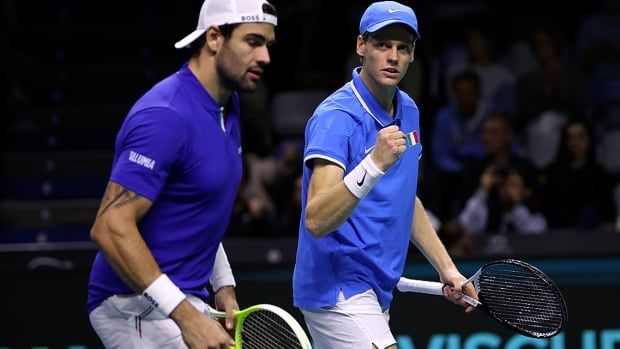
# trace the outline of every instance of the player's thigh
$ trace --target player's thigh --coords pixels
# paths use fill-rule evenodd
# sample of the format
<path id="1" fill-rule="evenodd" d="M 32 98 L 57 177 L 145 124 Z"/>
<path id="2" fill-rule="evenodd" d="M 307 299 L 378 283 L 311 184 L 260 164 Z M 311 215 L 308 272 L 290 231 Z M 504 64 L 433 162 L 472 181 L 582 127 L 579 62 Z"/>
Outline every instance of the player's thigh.
<path id="1" fill-rule="evenodd" d="M 309 331 L 316 349 L 324 349 L 335 348 L 350 349 L 370 348 L 374 346 L 381 349 L 390 348 L 396 342 L 389 328 L 388 317 L 381 309 L 376 299 L 374 292 L 370 291 L 352 297 L 346 300 L 340 298 L 336 306 L 328 308 L 302 310 Z"/>
<path id="2" fill-rule="evenodd" d="M 89 317 L 92 326 L 106 348 L 131 349 L 163 348 L 176 349 L 187 348 L 183 341 L 180 330 L 173 320 L 167 318 L 149 319 L 148 313 L 135 313 L 136 307 L 139 303 L 129 299 L 122 299 L 115 297 L 111 297 L 90 313 Z"/>

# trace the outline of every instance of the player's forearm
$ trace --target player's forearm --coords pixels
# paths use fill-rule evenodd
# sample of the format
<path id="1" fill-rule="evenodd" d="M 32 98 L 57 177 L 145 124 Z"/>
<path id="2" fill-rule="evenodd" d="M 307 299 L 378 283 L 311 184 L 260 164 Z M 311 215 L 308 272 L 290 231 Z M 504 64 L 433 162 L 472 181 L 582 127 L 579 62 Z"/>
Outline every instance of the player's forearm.
<path id="1" fill-rule="evenodd" d="M 106 259 L 124 281 L 137 292 L 141 292 L 149 286 L 161 273 L 161 271 L 150 251 L 140 234 L 135 223 L 123 222 L 113 219 L 108 219 L 96 222 L 91 231 L 91 235 L 93 239 L 98 245 Z"/>
<path id="2" fill-rule="evenodd" d="M 411 240 L 438 272 L 443 280 L 448 275 L 454 272 L 456 269 L 455 265 L 431 224 L 420 200 L 416 196 L 414 219 Z"/>
<path id="3" fill-rule="evenodd" d="M 306 207 L 305 224 L 309 231 L 316 237 L 321 237 L 335 230 L 349 217 L 359 201 L 345 186 L 343 182 L 341 182 L 330 189 L 316 195 L 311 198 Z"/>

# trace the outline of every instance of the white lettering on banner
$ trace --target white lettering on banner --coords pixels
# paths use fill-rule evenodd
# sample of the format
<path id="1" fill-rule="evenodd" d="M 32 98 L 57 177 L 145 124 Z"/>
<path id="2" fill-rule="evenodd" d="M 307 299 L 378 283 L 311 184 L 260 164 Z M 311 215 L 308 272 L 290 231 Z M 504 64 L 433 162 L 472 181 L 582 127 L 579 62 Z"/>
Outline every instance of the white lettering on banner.
<path id="1" fill-rule="evenodd" d="M 149 169 L 152 171 L 155 165 L 155 161 L 150 158 L 138 153 L 134 152 L 135 151 L 130 151 L 129 155 L 129 159 L 130 161 Z"/>
<path id="2" fill-rule="evenodd" d="M 460 334 L 453 333 L 441 334 L 433 334 L 430 338 L 426 347 L 416 346 L 411 336 L 405 335 L 397 335 L 397 344 L 399 349 L 579 349 L 576 347 L 567 347 L 565 335 L 563 332 L 551 338 L 545 339 L 539 339 L 531 338 L 516 334 L 508 338 L 504 338 L 494 333 L 493 332 L 477 332 L 464 336 Z M 581 345 L 580 349 L 615 349 L 620 343 L 620 329 L 604 329 L 599 331 L 593 330 L 584 330 L 581 334 Z"/>

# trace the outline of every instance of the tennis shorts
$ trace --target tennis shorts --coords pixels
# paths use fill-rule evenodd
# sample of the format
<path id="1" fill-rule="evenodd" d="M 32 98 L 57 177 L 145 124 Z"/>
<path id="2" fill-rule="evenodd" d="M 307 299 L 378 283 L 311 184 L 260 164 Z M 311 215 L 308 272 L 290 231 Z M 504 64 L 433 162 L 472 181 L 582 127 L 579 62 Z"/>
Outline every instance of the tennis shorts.
<path id="1" fill-rule="evenodd" d="M 301 309 L 315 349 L 359 349 L 372 348 L 372 344 L 381 349 L 397 343 L 389 327 L 389 310 L 383 311 L 380 307 L 375 292 L 372 289 L 346 299 L 341 291 L 335 306 L 316 309 Z"/>
<path id="2" fill-rule="evenodd" d="M 162 348 L 168 349 L 177 348 L 187 348 L 182 338 L 180 329 L 173 320 L 165 316 L 150 306 L 143 300 L 141 295 L 127 296 L 120 296 L 116 295 L 108 298 L 98 307 L 89 314 L 91 324 L 106 348 L 129 348 L 133 349 Z M 194 296 L 188 295 L 187 300 L 202 313 L 209 314 L 209 308 L 202 300 Z"/>

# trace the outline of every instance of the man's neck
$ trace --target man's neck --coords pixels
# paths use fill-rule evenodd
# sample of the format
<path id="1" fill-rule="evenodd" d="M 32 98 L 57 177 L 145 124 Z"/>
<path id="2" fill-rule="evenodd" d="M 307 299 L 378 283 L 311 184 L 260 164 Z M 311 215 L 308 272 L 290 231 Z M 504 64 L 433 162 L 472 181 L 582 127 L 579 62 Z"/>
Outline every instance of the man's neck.
<path id="1" fill-rule="evenodd" d="M 232 92 L 229 88 L 225 87 L 222 83 L 219 75 L 215 67 L 214 57 L 204 57 L 201 55 L 198 57 L 192 57 L 189 62 L 188 67 L 190 71 L 194 74 L 201 84 L 213 99 L 220 105 L 225 105 L 227 102 Z"/>
<path id="2" fill-rule="evenodd" d="M 381 106 L 383 109 L 387 111 L 389 115 L 394 115 L 394 107 L 393 102 L 396 90 L 396 87 L 391 87 L 381 86 L 368 74 L 362 68 L 360 75 L 364 83 Z"/>

